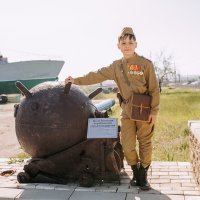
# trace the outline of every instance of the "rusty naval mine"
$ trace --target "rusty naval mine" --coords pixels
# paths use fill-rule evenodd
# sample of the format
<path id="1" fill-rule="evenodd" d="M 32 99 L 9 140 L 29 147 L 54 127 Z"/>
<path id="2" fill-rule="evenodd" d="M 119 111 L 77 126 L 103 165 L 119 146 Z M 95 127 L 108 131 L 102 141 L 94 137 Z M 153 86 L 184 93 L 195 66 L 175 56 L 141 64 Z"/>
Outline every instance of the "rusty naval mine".
<path id="1" fill-rule="evenodd" d="M 66 184 L 71 181 L 78 181 L 80 186 L 91 187 L 95 182 L 112 181 L 120 181 L 120 172 L 123 167 L 123 153 L 121 145 L 119 141 L 119 136 L 116 138 L 103 138 L 87 139 L 88 118 L 108 118 L 107 112 L 113 104 L 114 100 L 104 101 L 95 106 L 92 102 L 91 99 L 101 92 L 102 88 L 99 88 L 87 96 L 76 86 L 69 83 L 67 85 L 57 82 L 47 82 L 40 84 L 29 90 L 20 82 L 16 82 L 16 86 L 24 96 L 20 104 L 16 104 L 14 113 L 16 133 L 18 140 L 23 150 L 30 155 L 31 159 L 24 166 L 24 171 L 19 173 L 17 177 L 19 183 L 55 183 Z"/>

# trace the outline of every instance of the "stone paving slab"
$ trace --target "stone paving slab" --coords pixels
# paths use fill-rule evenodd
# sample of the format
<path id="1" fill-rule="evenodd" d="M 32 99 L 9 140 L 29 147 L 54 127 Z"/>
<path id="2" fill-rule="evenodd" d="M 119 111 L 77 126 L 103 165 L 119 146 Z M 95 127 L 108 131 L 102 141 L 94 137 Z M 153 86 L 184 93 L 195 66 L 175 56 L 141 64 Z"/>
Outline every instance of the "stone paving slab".
<path id="1" fill-rule="evenodd" d="M 125 200 L 126 196 L 126 193 L 113 193 L 97 192 L 74 192 L 72 196 L 71 196 L 69 200 L 91 200 L 89 199 L 94 200 Z"/>
<path id="2" fill-rule="evenodd" d="M 127 196 L 126 200 L 185 200 L 184 197 L 185 196 L 175 195 L 166 195 L 162 194 L 160 195 L 144 194 L 140 194 L 136 195 L 132 194 L 127 194 Z"/>
<path id="3" fill-rule="evenodd" d="M 4 200 L 11 199 L 15 199 L 15 197 L 16 197 L 24 191 L 22 189 L 10 188 L 0 188 L 0 199 Z"/>
<path id="4" fill-rule="evenodd" d="M 200 200 L 200 196 L 185 196 L 185 200 Z"/>
<path id="5" fill-rule="evenodd" d="M 73 191 L 68 191 L 48 190 L 43 190 L 40 189 L 36 190 L 25 190 L 15 198 L 15 200 L 19 199 L 23 199 L 31 200 L 29 199 L 36 200 L 65 200 L 69 199 L 72 194 Z"/>
<path id="6" fill-rule="evenodd" d="M 120 184 L 115 182 L 98 184 L 88 188 L 79 187 L 78 183 L 70 183 L 66 185 L 56 184 L 45 184 L 37 183 L 19 184 L 17 181 L 17 174 L 23 169 L 24 163 L 7 164 L 8 159 L 0 158 L 0 173 L 6 170 L 13 170 L 14 174 L 6 176 L 0 176 L 0 199 L 62 199 L 74 200 L 85 199 L 89 200 L 92 199 L 99 200 L 103 199 L 130 200 L 167 200 L 171 199 L 178 200 L 200 200 L 200 190 L 194 180 L 192 171 L 191 164 L 187 162 L 153 162 L 149 170 L 148 175 L 152 189 L 148 191 L 142 191 L 137 187 L 130 186 L 130 180 L 132 177 L 132 172 L 130 167 L 124 162 L 125 169 L 121 173 Z"/>

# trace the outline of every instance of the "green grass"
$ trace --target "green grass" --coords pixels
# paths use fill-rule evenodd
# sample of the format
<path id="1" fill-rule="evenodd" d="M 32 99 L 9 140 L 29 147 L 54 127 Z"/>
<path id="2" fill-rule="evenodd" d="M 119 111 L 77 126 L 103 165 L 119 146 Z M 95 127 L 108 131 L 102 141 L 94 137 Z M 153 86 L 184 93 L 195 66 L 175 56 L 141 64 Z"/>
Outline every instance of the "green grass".
<path id="1" fill-rule="evenodd" d="M 189 137 L 188 120 L 200 120 L 200 90 L 188 89 L 175 89 L 171 90 L 167 89 L 163 89 L 161 96 L 160 110 L 159 112 L 157 124 L 156 123 L 153 139 L 153 149 L 154 147 L 153 156 L 153 160 L 178 161 L 190 161 L 189 154 Z"/>
<path id="2" fill-rule="evenodd" d="M 190 161 L 189 154 L 189 137 L 188 120 L 200 120 L 200 90 L 194 89 L 166 89 L 164 88 L 161 95 L 160 108 L 159 114 L 157 120 L 152 141 L 153 141 L 153 160 L 162 161 Z M 116 117 L 120 118 L 120 113 L 121 109 L 120 109 L 118 104 L 112 108 L 112 113 L 110 117 Z M 117 94 L 113 94 L 113 98 L 115 98 Z M 106 98 L 106 95 L 103 97 Z"/>
<path id="3" fill-rule="evenodd" d="M 24 161 L 26 159 L 30 157 L 27 153 L 23 152 L 23 149 L 21 153 L 9 158 L 8 163 L 9 164 L 19 163 Z"/>

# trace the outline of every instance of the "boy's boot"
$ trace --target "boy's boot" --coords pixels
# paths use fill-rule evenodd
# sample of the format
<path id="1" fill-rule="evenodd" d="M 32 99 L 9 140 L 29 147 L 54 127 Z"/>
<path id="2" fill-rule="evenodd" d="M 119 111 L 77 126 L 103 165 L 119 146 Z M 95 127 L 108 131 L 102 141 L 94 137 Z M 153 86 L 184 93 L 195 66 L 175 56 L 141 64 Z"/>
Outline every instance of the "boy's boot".
<path id="1" fill-rule="evenodd" d="M 139 171 L 138 164 L 134 165 L 132 165 L 131 168 L 133 172 L 133 177 L 131 181 L 130 180 L 130 185 L 133 186 L 139 186 Z"/>
<path id="2" fill-rule="evenodd" d="M 143 190 L 150 190 L 151 188 L 149 183 L 148 182 L 147 178 L 147 174 L 149 166 L 148 165 L 145 169 L 142 165 L 140 165 L 139 172 L 139 177 L 140 189 Z"/>

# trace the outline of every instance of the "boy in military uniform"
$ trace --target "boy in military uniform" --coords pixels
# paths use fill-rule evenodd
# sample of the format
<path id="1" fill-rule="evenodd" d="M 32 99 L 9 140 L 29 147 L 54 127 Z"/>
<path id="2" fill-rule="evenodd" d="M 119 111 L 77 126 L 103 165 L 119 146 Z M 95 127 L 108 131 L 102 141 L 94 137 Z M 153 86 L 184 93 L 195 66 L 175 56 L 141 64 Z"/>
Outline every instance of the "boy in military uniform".
<path id="1" fill-rule="evenodd" d="M 147 172 L 151 163 L 152 151 L 152 145 L 151 140 L 153 133 L 153 127 L 156 121 L 156 116 L 159 109 L 159 88 L 152 62 L 143 57 L 138 55 L 135 51 L 137 44 L 135 35 L 131 27 L 125 27 L 119 36 L 118 41 L 118 47 L 123 55 L 123 59 L 115 60 L 113 63 L 94 72 L 90 72 L 84 76 L 75 78 L 69 77 L 65 79 L 65 85 L 69 82 L 79 85 L 87 85 L 99 83 L 108 80 L 114 80 L 118 87 L 120 92 L 122 101 L 121 106 L 122 110 L 121 115 L 121 141 L 127 162 L 131 167 L 133 171 L 133 177 L 130 183 L 133 186 L 138 185 L 143 190 L 150 190 L 150 185 L 147 179 Z M 130 99 L 133 93 L 143 94 L 148 91 L 148 92 L 151 97 L 151 109 L 148 121 L 137 121 L 131 119 L 131 106 Z M 138 140 L 139 146 L 139 152 L 136 151 L 136 139 Z M 124 74 L 126 75 L 130 85 L 127 84 Z"/>

